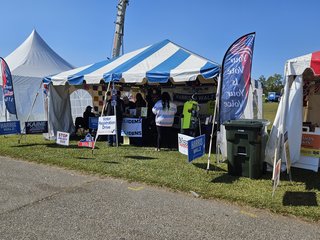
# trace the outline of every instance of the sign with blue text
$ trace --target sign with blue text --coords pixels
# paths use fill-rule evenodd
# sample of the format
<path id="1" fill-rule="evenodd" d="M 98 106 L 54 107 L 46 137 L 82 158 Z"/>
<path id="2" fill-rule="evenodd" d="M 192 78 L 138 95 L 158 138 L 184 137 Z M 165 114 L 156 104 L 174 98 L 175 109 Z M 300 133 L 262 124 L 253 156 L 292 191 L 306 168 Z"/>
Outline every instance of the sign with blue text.
<path id="1" fill-rule="evenodd" d="M 194 139 L 194 137 L 178 133 L 178 151 L 183 154 L 186 155 L 188 155 L 188 142 L 189 140 Z"/>
<path id="2" fill-rule="evenodd" d="M 116 135 L 116 116 L 105 116 L 103 117 L 99 117 L 98 124 L 97 136 L 100 135 Z"/>
<path id="3" fill-rule="evenodd" d="M 60 145 L 69 146 L 69 142 L 70 134 L 66 132 L 63 132 L 57 131 L 57 134 L 56 143 Z"/>
<path id="4" fill-rule="evenodd" d="M 44 133 L 48 133 L 48 122 L 46 121 L 31 121 L 29 122 L 25 122 L 26 135 L 27 134 L 33 134 Z"/>
<path id="5" fill-rule="evenodd" d="M 98 129 L 98 117 L 89 117 L 89 128 L 92 129 Z"/>
<path id="6" fill-rule="evenodd" d="M 203 135 L 196 137 L 188 141 L 188 161 L 190 162 L 197 158 L 198 158 L 204 155 L 205 153 L 205 136 L 203 133 Z"/>
<path id="7" fill-rule="evenodd" d="M 239 119 L 243 113 L 246 107 L 249 93 L 251 78 L 251 72 L 252 60 L 255 36 L 255 33 L 251 33 L 241 37 L 233 43 L 227 51 L 224 57 L 222 65 L 221 87 L 220 92 L 220 114 L 219 112 L 220 120 L 220 124 L 223 124 L 225 121 Z"/>
<path id="8" fill-rule="evenodd" d="M 20 125 L 20 121 L 10 121 L 8 122 L 0 122 L 0 135 L 19 134 L 21 133 Z"/>
<path id="9" fill-rule="evenodd" d="M 122 129 L 121 136 L 134 137 L 142 137 L 142 119 L 140 118 L 124 118 L 122 122 Z"/>

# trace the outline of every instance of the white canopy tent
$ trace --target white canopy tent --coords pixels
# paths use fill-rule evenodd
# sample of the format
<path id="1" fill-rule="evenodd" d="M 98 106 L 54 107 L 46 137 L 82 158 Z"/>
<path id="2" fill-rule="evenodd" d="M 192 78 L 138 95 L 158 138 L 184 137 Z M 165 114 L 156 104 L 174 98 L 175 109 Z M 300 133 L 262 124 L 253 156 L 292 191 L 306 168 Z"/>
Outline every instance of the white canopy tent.
<path id="1" fill-rule="evenodd" d="M 30 113 L 33 103 L 34 105 L 29 120 L 46 120 L 43 98 L 43 91 L 41 87 L 42 79 L 46 76 L 68 70 L 73 68 L 73 66 L 67 62 L 51 49 L 35 30 L 33 30 L 29 37 L 16 49 L 9 55 L 5 59 L 8 64 L 12 74 L 13 84 L 18 118 L 21 122 L 22 129 Z M 7 120 L 16 120 L 15 115 L 9 115 Z M 5 111 L 1 112 L 1 119 L 4 120 Z M 39 95 L 36 100 L 36 95 L 39 90 Z"/>
<path id="2" fill-rule="evenodd" d="M 51 136 L 55 135 L 56 131 L 72 132 L 74 127 L 71 115 L 70 100 L 69 96 L 75 89 L 74 85 L 105 84 L 109 82 L 117 82 L 135 84 L 157 84 L 161 83 L 184 84 L 185 82 L 192 81 L 199 79 L 203 82 L 213 83 L 213 78 L 217 77 L 220 71 L 220 65 L 202 57 L 168 40 L 165 40 L 160 42 L 125 54 L 119 57 L 113 59 L 100 62 L 50 76 L 45 78 L 44 82 L 49 84 L 50 93 L 49 104 L 49 127 L 51 131 Z"/>
<path id="3" fill-rule="evenodd" d="M 303 122 L 309 122 L 313 125 L 320 126 L 320 77 L 317 75 L 320 74 L 320 52 L 315 52 L 303 56 L 288 60 L 285 65 L 285 83 L 284 92 L 281 99 L 266 148 L 265 161 L 273 166 L 276 148 L 278 149 L 276 159 L 285 159 L 283 144 L 283 136 L 287 131 L 292 166 L 317 171 L 319 166 L 319 158 L 302 156 L 300 152 L 301 148 Z"/>

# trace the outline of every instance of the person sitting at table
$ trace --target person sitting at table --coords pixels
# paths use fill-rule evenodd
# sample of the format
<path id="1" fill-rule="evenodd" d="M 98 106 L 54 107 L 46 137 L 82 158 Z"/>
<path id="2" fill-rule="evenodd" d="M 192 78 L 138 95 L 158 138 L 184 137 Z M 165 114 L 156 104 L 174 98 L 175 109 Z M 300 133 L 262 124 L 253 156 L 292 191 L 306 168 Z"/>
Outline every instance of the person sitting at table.
<path id="1" fill-rule="evenodd" d="M 135 103 L 129 100 L 130 99 L 126 96 L 124 96 L 122 100 L 123 100 L 124 106 L 124 111 L 125 115 L 130 115 L 130 109 L 135 109 L 136 107 Z"/>
<path id="2" fill-rule="evenodd" d="M 86 130 L 90 129 L 89 128 L 89 118 L 91 117 L 95 117 L 95 115 L 92 111 L 91 112 L 92 108 L 89 104 L 89 106 L 87 106 L 85 112 L 83 114 L 83 121 L 84 119 L 83 124 L 84 124 L 83 128 Z"/>

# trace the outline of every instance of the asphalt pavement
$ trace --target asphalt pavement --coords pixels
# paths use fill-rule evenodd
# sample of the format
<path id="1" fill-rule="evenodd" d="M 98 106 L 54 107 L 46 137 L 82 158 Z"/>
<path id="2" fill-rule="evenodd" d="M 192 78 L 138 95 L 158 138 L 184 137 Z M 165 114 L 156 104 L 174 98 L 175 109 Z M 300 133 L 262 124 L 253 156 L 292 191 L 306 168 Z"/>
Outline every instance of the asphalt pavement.
<path id="1" fill-rule="evenodd" d="M 56 239 L 88 239 L 92 240 L 97 239 L 125 240 L 134 239 L 140 240 L 165 239 L 260 239 L 294 239 L 320 239 L 320 223 L 308 223 L 296 218 L 280 216 L 263 210 L 237 206 L 219 201 L 197 198 L 195 194 L 173 192 L 167 189 L 158 188 L 136 183 L 130 183 L 118 179 L 104 178 L 84 174 L 59 168 L 0 157 L 0 239 L 43 239 L 47 240 Z"/>

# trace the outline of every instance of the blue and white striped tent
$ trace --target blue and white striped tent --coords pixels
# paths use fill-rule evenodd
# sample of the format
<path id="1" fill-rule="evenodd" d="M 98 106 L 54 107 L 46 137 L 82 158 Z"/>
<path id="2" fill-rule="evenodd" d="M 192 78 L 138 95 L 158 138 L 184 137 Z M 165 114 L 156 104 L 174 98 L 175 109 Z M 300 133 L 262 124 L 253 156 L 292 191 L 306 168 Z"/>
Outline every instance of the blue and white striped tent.
<path id="1" fill-rule="evenodd" d="M 158 43 L 125 54 L 120 57 L 77 68 L 72 70 L 63 72 L 53 76 L 46 77 L 44 80 L 45 83 L 51 83 L 54 85 L 64 85 L 67 83 L 71 85 L 80 85 L 84 83 L 89 84 L 98 84 L 103 81 L 107 83 L 111 81 L 129 83 L 165 83 L 169 81 L 176 83 L 190 81 L 194 81 L 199 75 L 205 79 L 211 79 L 217 76 L 220 70 L 220 65 L 191 52 L 168 40 L 165 40 Z"/>

